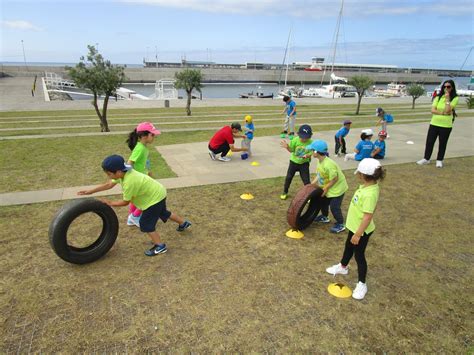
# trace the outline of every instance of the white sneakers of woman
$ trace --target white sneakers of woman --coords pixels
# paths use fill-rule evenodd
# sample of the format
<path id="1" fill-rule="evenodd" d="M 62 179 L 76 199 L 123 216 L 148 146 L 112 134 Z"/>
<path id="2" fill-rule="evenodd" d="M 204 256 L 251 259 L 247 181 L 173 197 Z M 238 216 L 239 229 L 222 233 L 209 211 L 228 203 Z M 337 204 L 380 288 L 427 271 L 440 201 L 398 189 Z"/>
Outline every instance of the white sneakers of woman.
<path id="1" fill-rule="evenodd" d="M 426 165 L 430 163 L 430 161 L 423 158 L 424 159 L 422 159 L 418 161 L 417 162 L 418 165 Z"/>
<path id="2" fill-rule="evenodd" d="M 366 284 L 359 281 L 356 286 L 352 294 L 352 296 L 354 299 L 361 300 L 365 297 L 366 294 L 368 289 Z"/>
<path id="3" fill-rule="evenodd" d="M 438 160 L 436 162 L 436 167 L 438 168 L 442 168 L 443 166 L 443 162 Z"/>
<path id="4" fill-rule="evenodd" d="M 326 269 L 326 272 L 333 275 L 339 274 L 346 275 L 348 274 L 348 267 L 343 267 L 341 263 L 334 265 Z"/>

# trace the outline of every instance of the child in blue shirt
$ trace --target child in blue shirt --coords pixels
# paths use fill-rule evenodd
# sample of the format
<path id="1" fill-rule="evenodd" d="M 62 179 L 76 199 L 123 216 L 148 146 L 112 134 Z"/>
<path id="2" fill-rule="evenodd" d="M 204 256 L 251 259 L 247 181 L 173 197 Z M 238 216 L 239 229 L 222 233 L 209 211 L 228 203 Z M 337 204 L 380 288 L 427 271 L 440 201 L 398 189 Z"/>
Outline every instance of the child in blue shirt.
<path id="1" fill-rule="evenodd" d="M 281 134 L 281 138 L 286 138 L 286 134 L 288 134 L 288 139 L 292 140 L 295 134 L 296 112 L 296 103 L 292 98 L 288 96 L 283 96 L 283 100 L 285 103 L 285 108 L 283 111 L 284 114 L 286 111 L 286 116 L 283 129 L 284 129 Z"/>
<path id="2" fill-rule="evenodd" d="M 245 124 L 244 129 L 245 135 L 245 139 L 242 140 L 241 147 L 243 148 L 247 148 L 247 151 L 246 151 L 241 154 L 241 158 L 245 160 L 246 159 L 251 155 L 251 143 L 253 139 L 254 135 L 255 128 L 253 123 L 253 119 L 251 115 L 246 115 L 245 118 Z"/>
<path id="3" fill-rule="evenodd" d="M 393 117 L 392 115 L 387 113 L 380 107 L 379 106 L 376 110 L 376 115 L 379 119 L 379 120 L 376 124 L 376 128 L 380 123 L 381 125 L 381 130 L 387 132 L 388 132 L 387 130 L 388 123 L 392 123 L 393 121 Z M 387 134 L 386 138 L 390 138 L 389 137 L 388 133 Z"/>
<path id="4" fill-rule="evenodd" d="M 345 120 L 343 123 L 343 127 L 338 130 L 335 135 L 335 155 L 339 156 L 339 150 L 341 147 L 341 152 L 342 154 L 346 154 L 346 143 L 344 137 L 347 136 L 350 130 L 351 124 L 352 122 L 349 120 Z"/>
<path id="5" fill-rule="evenodd" d="M 372 129 L 366 129 L 362 131 L 361 135 L 361 139 L 354 149 L 354 153 L 346 154 L 344 159 L 345 161 L 352 160 L 360 161 L 366 158 L 370 158 L 374 147 L 374 143 L 371 140 L 373 136 L 373 132 Z"/>
<path id="6" fill-rule="evenodd" d="M 387 136 L 387 132 L 383 130 L 378 133 L 379 140 L 378 138 L 378 140 L 374 142 L 374 148 L 372 152 L 371 157 L 372 157 L 376 159 L 384 159 L 386 150 L 386 145 L 385 140 Z"/>

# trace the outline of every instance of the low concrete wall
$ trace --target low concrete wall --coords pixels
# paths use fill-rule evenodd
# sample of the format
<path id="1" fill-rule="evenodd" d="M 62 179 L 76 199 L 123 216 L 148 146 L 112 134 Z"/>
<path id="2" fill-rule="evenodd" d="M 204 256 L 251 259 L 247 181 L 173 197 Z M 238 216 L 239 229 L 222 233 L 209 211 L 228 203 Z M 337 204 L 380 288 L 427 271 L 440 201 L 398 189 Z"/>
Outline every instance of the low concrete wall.
<path id="1" fill-rule="evenodd" d="M 277 82 L 284 79 L 285 73 L 278 70 L 229 69 L 214 68 L 203 68 L 201 70 L 205 82 Z M 404 82 L 402 83 L 420 82 L 428 84 L 437 84 L 441 81 L 438 75 L 430 73 L 378 73 L 359 71 L 361 72 L 350 72 L 338 71 L 336 75 L 348 78 L 355 75 L 365 75 L 370 77 L 377 83 Z M 128 82 L 154 82 L 157 80 L 174 78 L 175 73 L 184 69 L 182 68 L 126 68 L 125 72 Z M 2 71 L 6 76 L 27 76 L 44 75 L 44 72 L 53 72 L 67 78 L 67 72 L 65 67 L 57 66 L 33 66 L 29 67 L 21 66 L 3 66 Z M 323 75 L 323 72 L 312 72 L 300 70 L 289 70 L 287 83 L 299 85 L 303 83 L 307 84 L 312 83 L 320 83 Z M 325 82 L 329 81 L 329 73 L 326 73 Z"/>

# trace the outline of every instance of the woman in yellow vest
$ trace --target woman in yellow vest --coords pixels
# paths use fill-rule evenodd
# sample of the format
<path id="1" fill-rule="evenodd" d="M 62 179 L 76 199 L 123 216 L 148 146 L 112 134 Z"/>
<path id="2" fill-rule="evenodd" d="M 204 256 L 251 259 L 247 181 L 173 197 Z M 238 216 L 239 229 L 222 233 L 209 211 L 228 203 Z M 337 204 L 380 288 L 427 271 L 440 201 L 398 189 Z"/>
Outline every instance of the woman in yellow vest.
<path id="1" fill-rule="evenodd" d="M 458 102 L 458 97 L 456 91 L 455 85 L 453 80 L 446 80 L 441 87 L 441 94 L 436 97 L 433 102 L 431 112 L 433 115 L 430 124 L 427 136 L 425 148 L 424 158 L 417 162 L 418 165 L 424 165 L 429 164 L 435 142 L 439 136 L 439 147 L 437 156 L 436 167 L 441 169 L 443 166 L 443 161 L 448 141 L 456 115 L 454 110 Z"/>

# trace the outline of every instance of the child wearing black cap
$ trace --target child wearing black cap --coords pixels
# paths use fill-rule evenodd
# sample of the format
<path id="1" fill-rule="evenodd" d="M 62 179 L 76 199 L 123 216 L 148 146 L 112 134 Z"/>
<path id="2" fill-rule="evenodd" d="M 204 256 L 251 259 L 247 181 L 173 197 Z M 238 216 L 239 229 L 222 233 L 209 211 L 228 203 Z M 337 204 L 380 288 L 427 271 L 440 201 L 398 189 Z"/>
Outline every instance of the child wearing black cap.
<path id="1" fill-rule="evenodd" d="M 344 120 L 346 121 L 343 121 L 343 127 L 342 127 L 336 132 L 335 137 L 335 155 L 339 157 L 339 149 L 341 149 L 341 154 L 345 154 L 347 153 L 346 148 L 346 142 L 344 138 L 348 135 L 349 132 L 351 127 L 352 121 L 348 120 Z"/>
<path id="2" fill-rule="evenodd" d="M 312 143 L 311 136 L 312 138 L 312 130 L 311 126 L 305 124 L 300 126 L 298 132 L 298 137 L 295 137 L 288 142 L 284 139 L 280 144 L 281 146 L 291 153 L 289 165 L 284 185 L 283 193 L 280 195 L 280 199 L 285 200 L 287 199 L 288 191 L 295 173 L 298 171 L 302 180 L 305 185 L 310 184 L 310 178 L 309 167 L 312 154 L 306 148 L 306 146 Z"/>
<path id="3" fill-rule="evenodd" d="M 123 198 L 119 201 L 113 201 L 105 199 L 100 200 L 108 205 L 117 207 L 126 206 L 131 202 L 142 211 L 140 222 L 140 230 L 148 235 L 155 245 L 150 249 L 145 251 L 145 255 L 150 256 L 165 253 L 167 250 L 166 244 L 161 243 L 161 239 L 159 234 L 156 230 L 156 224 L 160 218 L 165 224 L 169 218 L 178 224 L 177 231 L 181 232 L 190 227 L 192 223 L 167 210 L 166 205 L 166 188 L 160 183 L 147 175 L 138 172 L 132 169 L 132 167 L 125 164 L 124 158 L 118 155 L 111 155 L 102 161 L 102 167 L 105 173 L 108 177 L 109 181 L 92 189 L 79 191 L 77 195 L 89 195 L 97 192 L 111 189 L 117 184 L 121 184 L 123 192 Z"/>

